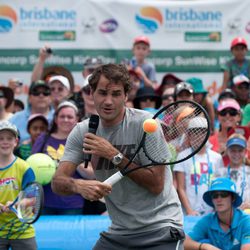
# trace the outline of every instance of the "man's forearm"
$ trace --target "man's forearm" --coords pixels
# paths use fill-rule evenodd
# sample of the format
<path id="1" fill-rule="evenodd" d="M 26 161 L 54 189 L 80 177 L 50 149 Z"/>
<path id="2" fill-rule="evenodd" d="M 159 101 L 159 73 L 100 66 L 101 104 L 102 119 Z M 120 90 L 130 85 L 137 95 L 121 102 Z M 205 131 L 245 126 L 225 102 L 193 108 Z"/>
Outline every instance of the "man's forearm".
<path id="1" fill-rule="evenodd" d="M 73 177 L 63 176 L 54 176 L 54 178 L 52 180 L 51 185 L 53 192 L 57 193 L 59 195 L 71 195 L 76 193 L 76 179 L 72 178 Z"/>

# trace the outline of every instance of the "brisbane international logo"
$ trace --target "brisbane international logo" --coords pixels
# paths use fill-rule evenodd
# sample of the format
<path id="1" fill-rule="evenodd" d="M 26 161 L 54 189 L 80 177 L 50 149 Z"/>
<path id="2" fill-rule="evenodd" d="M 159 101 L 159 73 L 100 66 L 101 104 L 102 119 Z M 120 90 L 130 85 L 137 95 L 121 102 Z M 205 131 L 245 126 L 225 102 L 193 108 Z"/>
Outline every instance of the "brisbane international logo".
<path id="1" fill-rule="evenodd" d="M 0 33 L 6 33 L 10 31 L 13 27 L 16 22 L 17 24 L 17 16 L 15 11 L 10 7 L 6 5 L 0 5 Z"/>
<path id="2" fill-rule="evenodd" d="M 138 14 L 136 14 L 135 18 L 136 22 L 140 28 L 141 30 L 142 28 L 143 32 L 148 34 L 151 33 L 155 33 L 158 28 L 163 24 L 163 19 L 162 15 L 160 11 L 154 7 L 144 7 L 140 9 L 140 13 Z"/>

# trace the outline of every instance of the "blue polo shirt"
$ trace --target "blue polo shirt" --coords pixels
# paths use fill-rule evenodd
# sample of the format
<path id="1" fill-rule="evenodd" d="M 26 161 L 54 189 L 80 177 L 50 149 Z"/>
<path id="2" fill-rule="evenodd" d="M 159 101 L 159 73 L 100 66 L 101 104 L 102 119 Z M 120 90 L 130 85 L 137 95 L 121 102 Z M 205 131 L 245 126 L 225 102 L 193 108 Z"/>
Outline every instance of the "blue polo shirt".
<path id="1" fill-rule="evenodd" d="M 233 220 L 231 226 L 231 234 L 229 229 L 226 233 L 220 226 L 217 215 L 216 213 L 212 213 L 205 216 L 199 220 L 193 228 L 191 232 L 188 233 L 191 239 L 200 242 L 207 242 L 223 250 L 240 250 L 241 245 L 248 244 L 250 243 L 250 216 L 242 211 L 238 209 L 234 209 L 234 213 Z"/>
<path id="2" fill-rule="evenodd" d="M 31 110 L 30 107 L 27 107 L 27 108 L 14 114 L 9 120 L 12 124 L 16 125 L 17 128 L 19 132 L 20 138 L 20 144 L 25 140 L 29 139 L 30 138 L 30 134 L 28 133 L 27 128 L 28 120 L 31 114 Z M 54 111 L 54 110 L 55 109 L 51 108 L 47 116 L 47 117 L 49 124 L 51 124 L 53 119 Z"/>

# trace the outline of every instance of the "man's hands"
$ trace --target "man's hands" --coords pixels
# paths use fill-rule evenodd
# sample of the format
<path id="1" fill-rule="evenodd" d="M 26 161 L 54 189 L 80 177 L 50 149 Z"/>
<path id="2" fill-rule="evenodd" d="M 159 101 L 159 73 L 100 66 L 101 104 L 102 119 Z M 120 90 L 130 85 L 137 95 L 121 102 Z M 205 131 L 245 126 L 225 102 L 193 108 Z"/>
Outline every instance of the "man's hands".
<path id="1" fill-rule="evenodd" d="M 116 149 L 116 148 L 112 146 L 112 144 L 105 139 L 96 135 L 92 133 L 86 133 L 85 136 L 83 146 L 84 149 L 83 150 L 84 153 L 96 155 L 109 160 L 112 160 L 115 155 L 120 152 Z"/>
<path id="2" fill-rule="evenodd" d="M 91 201 L 95 201 L 100 199 L 110 194 L 112 189 L 113 188 L 109 185 L 98 181 L 92 180 L 85 180 L 77 179 L 75 180 L 76 188 L 76 193 L 78 193 L 83 197 Z"/>

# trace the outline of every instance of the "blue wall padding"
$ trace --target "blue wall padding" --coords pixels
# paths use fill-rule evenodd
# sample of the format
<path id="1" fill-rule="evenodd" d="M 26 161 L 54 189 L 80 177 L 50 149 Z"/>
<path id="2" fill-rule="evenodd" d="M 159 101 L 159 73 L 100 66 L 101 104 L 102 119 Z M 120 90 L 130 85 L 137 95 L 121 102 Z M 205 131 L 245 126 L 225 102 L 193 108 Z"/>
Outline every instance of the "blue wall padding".
<path id="1" fill-rule="evenodd" d="M 38 245 L 38 250 L 91 250 L 95 243 L 99 237 L 99 233 L 105 230 L 107 230 L 111 223 L 108 216 L 82 216 L 78 215 L 74 216 L 41 216 L 39 220 L 34 224 L 36 231 L 36 237 Z M 189 231 L 200 217 L 185 217 L 184 226 L 185 232 Z"/>

